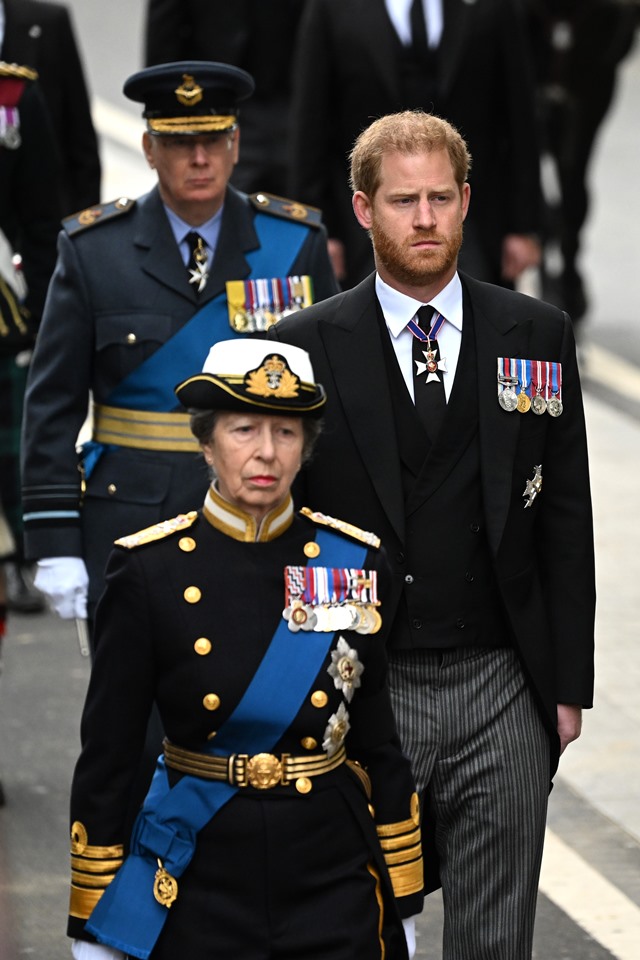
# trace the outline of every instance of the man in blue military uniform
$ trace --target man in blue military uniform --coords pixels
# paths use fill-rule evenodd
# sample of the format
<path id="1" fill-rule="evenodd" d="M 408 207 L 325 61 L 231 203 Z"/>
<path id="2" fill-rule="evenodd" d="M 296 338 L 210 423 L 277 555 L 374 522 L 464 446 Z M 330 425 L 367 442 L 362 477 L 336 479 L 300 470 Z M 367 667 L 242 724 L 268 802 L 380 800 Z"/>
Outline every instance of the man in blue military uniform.
<path id="1" fill-rule="evenodd" d="M 135 202 L 125 198 L 91 208 L 65 221 L 59 240 L 59 254 L 29 379 L 24 427 L 23 489 L 27 554 L 39 560 L 38 583 L 63 617 L 84 617 L 88 583 L 89 617 L 102 589 L 105 560 L 114 538 L 198 504 L 207 485 L 206 470 L 193 468 L 194 441 L 172 390 L 175 384 L 203 362 L 212 341 L 261 332 L 282 315 L 338 290 L 326 252 L 326 235 L 317 210 L 264 194 L 249 197 L 228 185 L 239 151 L 238 104 L 253 92 L 252 76 L 228 64 L 184 60 L 142 70 L 125 81 L 124 95 L 144 105 L 143 153 L 159 178 L 155 188 Z M 78 460 L 76 443 L 92 394 L 92 438 Z"/>

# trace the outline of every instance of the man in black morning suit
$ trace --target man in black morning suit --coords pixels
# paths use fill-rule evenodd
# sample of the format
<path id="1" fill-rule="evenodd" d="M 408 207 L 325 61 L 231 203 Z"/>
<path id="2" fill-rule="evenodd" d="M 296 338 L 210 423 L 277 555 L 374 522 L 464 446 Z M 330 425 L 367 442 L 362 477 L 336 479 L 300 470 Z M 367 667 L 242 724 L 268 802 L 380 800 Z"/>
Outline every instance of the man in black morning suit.
<path id="1" fill-rule="evenodd" d="M 371 249 L 351 215 L 348 181 L 348 155 L 358 134 L 377 116 L 417 107 L 445 117 L 462 132 L 474 159 L 470 180 L 475 200 L 467 226 L 461 262 L 474 277 L 492 282 L 513 282 L 523 269 L 537 261 L 539 250 L 534 236 L 539 230 L 539 162 L 535 123 L 534 96 L 530 58 L 518 3 L 511 0 L 422 0 L 427 36 L 417 46 L 411 34 L 421 30 L 410 22 L 415 0 L 307 0 L 294 51 L 289 193 L 322 208 L 338 279 L 351 287 L 373 269 Z"/>
<path id="2" fill-rule="evenodd" d="M 457 273 L 457 255 L 470 196 L 467 146 L 450 124 L 435 117 L 410 111 L 376 120 L 358 139 L 351 164 L 356 220 L 372 234 L 377 271 L 358 286 L 281 323 L 269 335 L 307 348 L 327 392 L 326 427 L 298 497 L 335 516 L 346 515 L 380 535 L 393 567 L 395 616 L 390 638 L 390 683 L 398 725 L 424 804 L 423 838 L 428 888 L 442 883 L 445 903 L 444 956 L 448 960 L 524 960 L 529 959 L 549 784 L 562 749 L 580 733 L 581 708 L 592 705 L 594 589 L 593 540 L 584 416 L 570 319 L 555 307 Z M 441 429 L 423 428 L 414 405 L 416 391 L 444 390 L 447 403 Z M 410 328 L 424 304 L 446 319 L 435 340 L 419 345 L 425 361 L 412 360 L 414 335 Z"/>

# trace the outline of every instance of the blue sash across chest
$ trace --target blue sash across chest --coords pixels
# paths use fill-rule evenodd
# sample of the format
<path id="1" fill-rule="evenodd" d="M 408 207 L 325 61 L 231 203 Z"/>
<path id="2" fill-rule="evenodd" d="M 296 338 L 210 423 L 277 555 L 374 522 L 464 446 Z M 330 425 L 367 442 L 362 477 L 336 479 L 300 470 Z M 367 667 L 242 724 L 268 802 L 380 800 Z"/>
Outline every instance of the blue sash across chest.
<path id="1" fill-rule="evenodd" d="M 142 960 L 148 958 L 168 916 L 168 909 L 154 898 L 153 888 L 158 862 L 176 879 L 182 875 L 194 854 L 197 832 L 234 796 L 238 788 L 228 783 L 201 779 L 185 775 L 173 788 L 169 787 L 165 763 L 161 756 L 147 798 L 134 827 L 130 854 L 99 901 L 86 924 L 86 929 L 101 942 Z M 221 756 L 237 753 L 255 754 L 272 750 L 294 720 L 328 653 L 334 634 L 308 632 L 301 643 L 299 634 L 292 633 L 283 619 L 279 624 L 259 667 L 234 711 L 217 733 L 214 748 L 208 745 L 203 752 Z M 315 537 L 325 565 L 331 567 L 362 567 L 368 549 L 328 530 L 318 530 Z"/>
<path id="2" fill-rule="evenodd" d="M 168 341 L 117 385 L 105 402 L 109 405 L 148 411 L 167 412 L 176 409 L 176 400 L 173 389 L 176 384 L 201 369 L 210 347 L 221 340 L 241 336 L 230 327 L 228 320 L 226 290 L 205 305 Z M 309 227 L 272 216 L 256 213 L 254 224 L 261 246 L 245 255 L 250 267 L 249 279 L 288 274 L 309 232 Z"/>

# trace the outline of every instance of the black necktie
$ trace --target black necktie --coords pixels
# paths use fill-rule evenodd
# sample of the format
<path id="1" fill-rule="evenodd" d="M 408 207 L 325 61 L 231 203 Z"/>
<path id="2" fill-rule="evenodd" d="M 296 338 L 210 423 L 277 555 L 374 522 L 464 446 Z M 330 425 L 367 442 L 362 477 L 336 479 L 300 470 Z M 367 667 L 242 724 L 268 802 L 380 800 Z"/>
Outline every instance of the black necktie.
<path id="1" fill-rule="evenodd" d="M 412 38 L 412 49 L 415 59 L 424 63 L 429 56 L 428 37 L 423 4 L 423 0 L 413 0 L 410 10 L 410 22 Z"/>
<path id="2" fill-rule="evenodd" d="M 205 245 L 202 237 L 196 231 L 190 231 L 185 238 L 190 250 L 190 257 L 187 263 L 187 270 L 190 284 L 194 285 L 197 294 L 203 290 L 208 278 L 207 263 L 207 254 Z"/>
<path id="3" fill-rule="evenodd" d="M 434 442 L 443 420 L 446 409 L 446 398 L 442 376 L 442 369 L 438 370 L 438 362 L 442 363 L 437 340 L 423 341 L 413 335 L 413 368 L 414 398 L 416 410 L 432 442 Z M 434 309 L 430 306 L 422 306 L 417 313 L 416 322 L 425 334 L 430 330 Z"/>

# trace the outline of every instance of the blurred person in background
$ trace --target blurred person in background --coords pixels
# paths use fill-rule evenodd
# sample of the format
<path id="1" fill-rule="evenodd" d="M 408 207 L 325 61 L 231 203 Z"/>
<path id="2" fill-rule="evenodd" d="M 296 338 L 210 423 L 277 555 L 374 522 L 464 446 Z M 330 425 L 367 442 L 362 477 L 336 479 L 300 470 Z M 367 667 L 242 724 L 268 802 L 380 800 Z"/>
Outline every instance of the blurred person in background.
<path id="1" fill-rule="evenodd" d="M 59 197 L 60 216 L 70 214 L 100 199 L 101 167 L 96 136 L 91 117 L 89 98 L 69 11 L 63 4 L 31 0 L 0 0 L 0 60 L 26 65 L 38 75 L 41 94 L 48 111 L 59 164 L 57 190 Z M 9 606 L 22 613 L 41 612 L 44 608 L 44 597 L 33 587 L 32 570 L 20 551 L 15 559 L 7 564 Z M 38 160 L 46 166 L 53 162 L 50 157 L 42 155 Z M 50 276 L 52 264 L 51 258 L 45 275 Z M 39 314 L 45 299 L 42 294 Z M 16 417 L 22 408 L 15 407 Z"/>
<path id="2" fill-rule="evenodd" d="M 147 65 L 186 59 L 224 61 L 244 69 L 255 77 L 255 94 L 243 108 L 241 156 L 232 176 L 232 184 L 247 193 L 264 190 L 287 197 L 287 170 L 290 136 L 291 60 L 295 50 L 298 25 L 306 0 L 172 0 L 147 0 L 144 56 Z"/>
<path id="3" fill-rule="evenodd" d="M 526 269 L 538 264 L 541 208 L 539 162 L 531 59 L 519 0 L 485 0 L 473 4 L 462 0 L 307 0 L 294 50 L 293 91 L 289 190 L 300 200 L 321 207 L 327 226 L 334 269 L 343 287 L 353 286 L 373 270 L 373 255 L 370 242 L 353 217 L 348 177 L 348 157 L 357 135 L 376 117 L 406 109 L 419 108 L 447 119 L 458 128 L 467 141 L 474 160 L 470 180 L 475 200 L 466 223 L 460 263 L 475 278 L 511 286 Z"/>
<path id="4" fill-rule="evenodd" d="M 5 26 L 0 35 L 0 53 L 3 60 L 25 64 L 37 71 L 43 96 L 50 115 L 61 166 L 60 188 L 62 214 L 68 215 L 100 200 L 101 166 L 97 139 L 92 120 L 89 94 L 69 8 L 64 4 L 42 0 L 0 0 L 0 22 Z"/>
<path id="5" fill-rule="evenodd" d="M 49 281 L 55 265 L 57 237 L 60 225 L 59 172 L 52 130 L 35 71 L 28 67 L 0 62 L 0 498 L 15 541 L 15 555 L 5 563 L 8 607 L 23 613 L 42 612 L 45 600 L 34 587 L 24 553 L 20 482 L 20 436 L 25 387 L 30 357 L 43 310 Z"/>
<path id="6" fill-rule="evenodd" d="M 551 159 L 556 189 L 547 187 L 544 231 L 545 253 L 542 274 L 542 297 L 566 310 L 576 325 L 588 310 L 588 298 L 580 265 L 581 236 L 589 208 L 589 165 L 601 127 L 613 101 L 620 64 L 631 49 L 640 17 L 639 0 L 526 0 L 536 70 L 537 100 L 543 134 L 542 152 Z"/>

